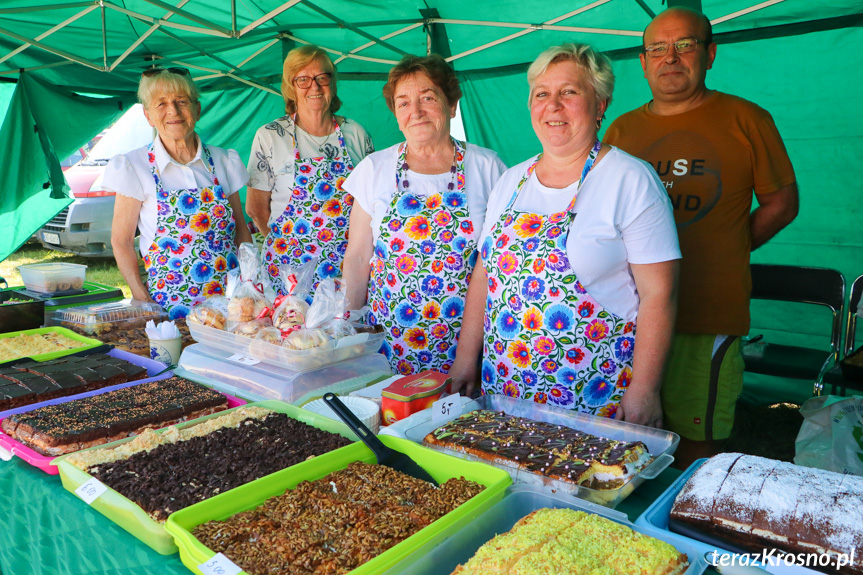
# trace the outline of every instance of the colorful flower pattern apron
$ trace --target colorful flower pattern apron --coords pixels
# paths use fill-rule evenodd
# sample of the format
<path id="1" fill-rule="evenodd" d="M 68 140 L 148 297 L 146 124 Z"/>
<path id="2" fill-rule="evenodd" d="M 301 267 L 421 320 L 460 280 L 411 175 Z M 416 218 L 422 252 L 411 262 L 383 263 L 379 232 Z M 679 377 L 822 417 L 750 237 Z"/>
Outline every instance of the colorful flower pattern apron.
<path id="1" fill-rule="evenodd" d="M 484 352 L 481 373 L 482 386 L 485 393 L 497 393 L 608 417 L 614 416 L 623 393 L 631 380 L 635 330 L 635 323 L 626 321 L 607 310 L 586 292 L 571 267 L 566 252 L 567 235 L 575 215 L 573 198 L 566 211 L 547 215 L 511 210 L 520 190 L 535 170 L 538 156 L 519 183 L 505 210 L 482 245 L 481 255 L 488 277 L 488 295 L 486 304 Z M 586 165 L 580 182 L 584 180 L 590 167 Z"/>
<path id="2" fill-rule="evenodd" d="M 294 267 L 307 262 L 317 255 L 321 258 L 316 270 L 313 288 L 323 279 L 341 275 L 342 262 L 348 241 L 348 226 L 353 197 L 342 189 L 343 183 L 354 167 L 347 150 L 344 138 L 337 122 L 333 119 L 334 126 L 339 142 L 338 152 L 334 158 L 320 157 L 301 159 L 297 141 L 295 120 L 293 133 L 295 155 L 294 174 L 294 186 L 291 198 L 282 215 L 270 225 L 270 232 L 266 237 L 263 261 L 279 294 L 284 295 L 285 291 L 278 273 L 278 264 L 285 264 Z"/>
<path id="3" fill-rule="evenodd" d="M 372 259 L 368 300 L 371 307 L 370 323 L 383 325 L 386 335 L 382 351 L 388 358 L 394 372 L 404 375 L 433 369 L 447 374 L 454 360 L 470 276 L 477 257 L 476 247 L 480 230 L 475 229 L 468 210 L 464 166 L 465 145 L 453 139 L 455 162 L 452 188 L 423 197 L 411 193 L 406 177 L 406 144 L 400 145 L 396 176 L 396 191 L 383 221 Z"/>
<path id="4" fill-rule="evenodd" d="M 148 149 L 148 157 L 157 192 L 157 220 L 156 235 L 143 260 L 148 276 L 148 288 L 152 298 L 168 311 L 170 319 L 185 318 L 191 307 L 210 296 L 223 294 L 227 271 L 238 266 L 234 240 L 235 221 L 231 206 L 215 173 L 215 166 L 207 147 L 202 144 L 202 158 L 213 180 L 212 186 L 192 189 L 166 190 L 163 186 L 157 169 L 153 144 Z"/>

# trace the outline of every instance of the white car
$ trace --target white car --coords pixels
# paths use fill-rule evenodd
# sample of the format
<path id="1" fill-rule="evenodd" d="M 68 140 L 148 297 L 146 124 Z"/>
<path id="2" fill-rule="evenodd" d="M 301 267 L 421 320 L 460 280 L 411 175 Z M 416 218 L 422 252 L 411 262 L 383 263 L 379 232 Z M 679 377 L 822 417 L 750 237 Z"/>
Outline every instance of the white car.
<path id="1" fill-rule="evenodd" d="M 75 200 L 40 229 L 35 236 L 44 247 L 54 250 L 95 257 L 113 257 L 111 242 L 111 225 L 113 217 L 114 194 L 101 189 L 105 167 L 110 159 L 116 155 L 128 152 L 152 142 L 154 133 L 143 113 L 140 104 L 134 106 L 117 121 L 79 162 L 64 172 Z"/>

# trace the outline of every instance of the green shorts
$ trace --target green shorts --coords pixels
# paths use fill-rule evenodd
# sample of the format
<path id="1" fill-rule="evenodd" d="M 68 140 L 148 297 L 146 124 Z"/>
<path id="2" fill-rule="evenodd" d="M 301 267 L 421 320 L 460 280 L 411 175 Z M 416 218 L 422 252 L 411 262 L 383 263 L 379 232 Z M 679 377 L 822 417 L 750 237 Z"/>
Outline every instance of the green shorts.
<path id="1" fill-rule="evenodd" d="M 736 402 L 742 390 L 744 365 L 741 353 L 740 336 L 723 336 L 679 333 L 674 335 L 661 391 L 663 414 L 666 428 L 690 440 L 707 441 L 726 439 L 730 436 L 734 420 Z"/>

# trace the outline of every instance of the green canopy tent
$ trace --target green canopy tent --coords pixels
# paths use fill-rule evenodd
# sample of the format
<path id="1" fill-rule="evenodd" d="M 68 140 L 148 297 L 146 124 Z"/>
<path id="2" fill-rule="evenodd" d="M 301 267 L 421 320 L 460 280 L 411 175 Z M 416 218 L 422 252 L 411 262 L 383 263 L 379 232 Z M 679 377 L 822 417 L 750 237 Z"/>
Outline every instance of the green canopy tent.
<path id="1" fill-rule="evenodd" d="M 406 53 L 440 52 L 453 64 L 463 82 L 462 116 L 469 141 L 495 149 L 510 166 L 540 149 L 529 123 L 525 69 L 543 48 L 566 41 L 586 42 L 609 54 L 615 62 L 616 90 L 606 123 L 650 98 L 638 59 L 641 32 L 653 16 L 667 7 L 664 0 L 490 1 L 427 0 L 423 1 L 269 0 L 6 0 L 0 9 L 0 81 L 18 82 L 0 132 L 0 173 L 7 188 L 0 201 L 0 258 L 5 258 L 70 200 L 57 163 L 112 121 L 133 102 L 140 71 L 154 62 L 188 67 L 204 93 L 199 132 L 206 141 L 248 155 L 255 128 L 284 113 L 279 87 L 283 55 L 297 44 L 314 43 L 326 48 L 337 64 L 343 112 L 369 128 L 379 149 L 398 141 L 400 133 L 380 94 L 387 70 Z M 668 0 L 670 4 L 698 7 L 712 20 L 719 51 L 707 85 L 748 98 L 772 112 L 794 163 L 801 192 L 801 213 L 795 222 L 753 255 L 753 261 L 834 267 L 851 279 L 863 272 L 860 184 L 863 174 L 863 123 L 858 103 L 863 67 L 863 4 L 858 0 Z M 802 315 L 788 318 L 785 330 L 767 332 L 777 340 L 826 331 L 827 327 Z"/>

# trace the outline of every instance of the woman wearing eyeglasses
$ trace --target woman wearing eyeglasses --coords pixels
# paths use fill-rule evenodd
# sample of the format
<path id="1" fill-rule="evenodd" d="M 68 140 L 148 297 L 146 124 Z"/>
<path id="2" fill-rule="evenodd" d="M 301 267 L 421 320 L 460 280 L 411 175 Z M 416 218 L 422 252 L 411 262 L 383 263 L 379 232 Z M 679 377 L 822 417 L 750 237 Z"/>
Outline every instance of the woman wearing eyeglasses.
<path id="1" fill-rule="evenodd" d="M 391 70 L 383 91 L 388 107 L 393 111 L 405 141 L 366 157 L 344 185 L 356 199 L 350 221 L 350 240 L 345 261 L 344 278 L 350 304 L 356 308 L 368 302 L 372 309 L 370 322 L 382 325 L 386 335 L 384 350 L 395 373 L 408 374 L 430 369 L 446 373 L 452 364 L 462 322 L 465 297 L 476 257 L 476 249 L 489 193 L 506 167 L 494 151 L 458 141 L 450 136 L 450 123 L 462 94 L 456 73 L 438 54 L 426 57 L 407 56 Z"/>
<path id="2" fill-rule="evenodd" d="M 105 169 L 103 188 L 116 193 L 112 232 L 112 246 L 117 264 L 135 299 L 146 301 L 152 300 L 164 307 L 172 319 L 185 317 L 192 306 L 212 295 L 222 294 L 227 271 L 237 266 L 236 246 L 251 239 L 237 191 L 248 182 L 248 174 L 237 152 L 204 144 L 194 130 L 201 113 L 198 90 L 186 68 L 155 68 L 144 71 L 139 84 L 138 96 L 150 125 L 156 129 L 156 135 L 150 145 L 113 158 Z M 134 243 L 137 228 L 140 232 L 139 248 L 147 273 L 146 286 L 140 277 Z"/>
<path id="3" fill-rule="evenodd" d="M 305 45 L 289 51 L 283 65 L 282 88 L 287 115 L 263 126 L 256 133 L 249 162 L 250 179 L 245 208 L 260 230 L 267 230 L 263 260 L 277 290 L 282 291 L 278 270 L 281 263 L 292 267 L 318 256 L 320 260 L 316 271 L 315 286 L 320 279 L 340 276 L 348 235 L 348 224 L 353 198 L 342 189 L 342 183 L 358 162 L 374 150 L 371 137 L 359 123 L 335 114 L 341 105 L 336 88 L 336 76 L 333 63 L 323 50 L 313 45 Z"/>
<path id="4" fill-rule="evenodd" d="M 470 288 L 458 356 L 451 372 L 456 390 L 480 379 L 484 393 L 496 393 L 651 426 L 662 425 L 659 385 L 671 338 L 676 306 L 676 279 L 680 252 L 669 198 L 653 169 L 646 163 L 600 142 L 597 135 L 613 92 L 614 78 L 609 59 L 585 45 L 565 44 L 545 50 L 528 69 L 529 105 L 532 126 L 542 146 L 542 153 L 510 169 L 501 178 L 490 197 L 478 262 Z M 482 350 L 481 370 L 477 375 L 477 358 Z"/>

